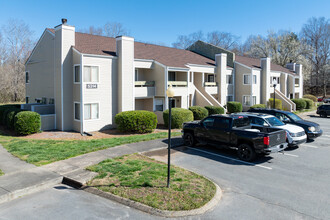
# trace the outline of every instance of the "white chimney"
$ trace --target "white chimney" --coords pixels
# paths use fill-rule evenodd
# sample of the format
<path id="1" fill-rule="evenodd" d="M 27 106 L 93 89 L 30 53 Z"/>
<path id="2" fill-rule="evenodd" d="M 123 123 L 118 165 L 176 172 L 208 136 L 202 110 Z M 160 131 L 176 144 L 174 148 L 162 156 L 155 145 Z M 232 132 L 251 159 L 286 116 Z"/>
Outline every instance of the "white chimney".
<path id="1" fill-rule="evenodd" d="M 268 57 L 265 58 L 262 58 L 260 59 L 261 63 L 261 79 L 262 83 L 261 92 L 261 103 L 266 105 L 270 97 L 270 73 L 271 59 Z"/>
<path id="2" fill-rule="evenodd" d="M 225 53 L 220 53 L 222 54 L 217 54 L 215 55 L 216 67 L 216 81 L 218 84 L 218 100 L 220 104 L 225 105 L 226 101 L 227 92 L 226 91 L 226 78 L 227 60 L 227 54 Z"/>

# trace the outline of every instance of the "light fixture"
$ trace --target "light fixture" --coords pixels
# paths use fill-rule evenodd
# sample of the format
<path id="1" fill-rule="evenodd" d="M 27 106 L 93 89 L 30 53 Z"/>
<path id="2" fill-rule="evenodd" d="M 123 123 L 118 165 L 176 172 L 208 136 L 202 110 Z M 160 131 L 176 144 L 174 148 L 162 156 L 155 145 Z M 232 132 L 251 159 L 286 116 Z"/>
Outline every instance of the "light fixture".
<path id="1" fill-rule="evenodd" d="M 174 90 L 171 84 L 170 84 L 166 92 L 167 96 L 170 98 L 172 98 L 174 95 Z"/>

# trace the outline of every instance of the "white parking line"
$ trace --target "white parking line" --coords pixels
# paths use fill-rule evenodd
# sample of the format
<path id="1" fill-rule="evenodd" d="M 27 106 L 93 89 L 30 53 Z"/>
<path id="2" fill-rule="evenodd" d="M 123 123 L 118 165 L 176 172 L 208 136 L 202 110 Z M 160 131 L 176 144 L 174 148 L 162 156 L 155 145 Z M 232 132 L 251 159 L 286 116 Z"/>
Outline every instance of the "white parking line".
<path id="1" fill-rule="evenodd" d="M 315 149 L 319 148 L 317 146 L 307 145 L 302 146 L 304 147 L 315 148 Z"/>
<path id="2" fill-rule="evenodd" d="M 295 157 L 299 157 L 300 156 L 292 154 L 286 153 L 280 153 L 287 156 Z"/>
<path id="3" fill-rule="evenodd" d="M 261 165 L 248 162 L 240 160 L 225 156 L 210 152 L 194 148 L 188 147 L 186 147 L 192 150 L 198 151 L 201 152 L 215 156 L 220 157 L 231 160 L 246 164 L 255 166 L 263 168 L 270 170 L 272 170 L 272 168 L 270 167 L 265 166 Z"/>

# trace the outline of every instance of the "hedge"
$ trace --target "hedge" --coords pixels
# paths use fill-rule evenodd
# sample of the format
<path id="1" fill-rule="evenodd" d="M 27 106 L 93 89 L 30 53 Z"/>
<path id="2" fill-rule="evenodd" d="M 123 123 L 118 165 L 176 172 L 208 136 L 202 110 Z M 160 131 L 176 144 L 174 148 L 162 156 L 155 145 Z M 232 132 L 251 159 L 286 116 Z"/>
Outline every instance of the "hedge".
<path id="1" fill-rule="evenodd" d="M 291 99 L 296 105 L 296 110 L 302 110 L 306 108 L 306 104 L 307 105 L 305 100 L 301 99 Z"/>
<path id="2" fill-rule="evenodd" d="M 279 99 L 275 99 L 275 109 L 283 110 L 282 109 L 282 101 Z M 268 106 L 273 109 L 274 109 L 274 98 L 270 98 L 268 102 Z"/>
<path id="3" fill-rule="evenodd" d="M 172 130 L 174 128 L 182 128 L 182 124 L 185 122 L 192 121 L 194 120 L 193 112 L 187 109 L 177 108 L 172 108 L 171 126 Z M 168 127 L 169 114 L 169 110 L 168 109 L 163 112 L 163 117 L 165 126 Z"/>
<path id="4" fill-rule="evenodd" d="M 231 102 L 227 102 L 227 109 L 229 113 L 231 113 L 242 112 L 243 108 L 241 103 L 240 102 L 236 102 L 232 101 Z"/>
<path id="5" fill-rule="evenodd" d="M 217 114 L 224 114 L 225 110 L 224 112 L 224 108 L 216 106 L 205 106 L 205 107 L 207 110 L 208 111 L 208 115 Z"/>
<path id="6" fill-rule="evenodd" d="M 266 108 L 266 105 L 264 104 L 256 104 L 252 106 L 251 105 L 250 109 L 262 108 Z"/>
<path id="7" fill-rule="evenodd" d="M 14 130 L 15 122 L 15 118 L 16 114 L 17 114 L 22 111 L 21 109 L 13 108 L 12 108 L 7 111 L 6 110 L 5 120 L 5 124 L 8 129 Z"/>
<path id="8" fill-rule="evenodd" d="M 188 110 L 192 111 L 194 118 L 194 120 L 201 120 L 209 115 L 209 111 L 205 108 L 200 106 L 192 106 L 188 108 L 190 109 Z"/>
<path id="9" fill-rule="evenodd" d="M 41 127 L 41 118 L 39 114 L 35 112 L 27 111 L 21 111 L 15 115 L 14 124 L 15 130 L 17 134 L 22 135 L 26 135 L 39 132 Z"/>
<path id="10" fill-rule="evenodd" d="M 302 97 L 305 98 L 312 100 L 313 102 L 317 102 L 318 100 L 316 96 L 309 94 L 307 94 Z"/>
<path id="11" fill-rule="evenodd" d="M 126 111 L 119 113 L 115 116 L 115 122 L 118 126 L 119 130 L 124 132 L 145 133 L 149 133 L 153 131 L 156 128 L 157 124 L 157 117 L 155 113 L 149 111 L 141 110 L 136 110 L 134 111 Z"/>
<path id="12" fill-rule="evenodd" d="M 8 110 L 13 109 L 19 109 L 20 107 L 20 105 L 0 105 L 0 125 L 5 125 L 6 123 L 6 115 L 8 111 Z"/>
<path id="13" fill-rule="evenodd" d="M 303 98 L 303 99 L 306 103 L 306 109 L 311 109 L 314 105 L 314 104 L 313 100 L 312 100 L 308 98 Z"/>

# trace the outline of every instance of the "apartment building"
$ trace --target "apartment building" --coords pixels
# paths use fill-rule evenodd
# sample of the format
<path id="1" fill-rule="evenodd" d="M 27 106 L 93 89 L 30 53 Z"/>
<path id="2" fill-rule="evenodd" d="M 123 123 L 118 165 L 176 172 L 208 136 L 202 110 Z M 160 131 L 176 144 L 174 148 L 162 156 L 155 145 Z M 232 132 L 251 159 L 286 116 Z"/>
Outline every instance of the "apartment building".
<path id="1" fill-rule="evenodd" d="M 300 76 L 297 71 L 301 73 L 301 65 L 290 64 L 290 69 L 275 69 L 269 58 L 263 59 L 258 63 L 248 62 L 244 56 L 240 58 L 233 53 L 203 42 L 199 41 L 186 50 L 179 49 L 137 42 L 132 37 L 122 36 L 114 38 L 93 35 L 76 32 L 75 27 L 68 25 L 64 19 L 61 24 L 52 29 L 45 29 L 35 48 L 26 63 L 26 103 L 21 107 L 41 114 L 43 130 L 72 130 L 83 133 L 115 127 L 114 116 L 119 112 L 130 110 L 146 110 L 155 112 L 159 123 L 163 123 L 162 112 L 170 106 L 185 108 L 195 105 L 206 106 L 224 106 L 227 101 L 235 100 L 243 102 L 246 107 L 254 103 L 263 103 L 271 96 L 270 77 L 279 77 L 280 85 L 277 92 L 281 93 L 285 98 L 291 95 L 302 95 L 296 88 L 303 89 L 299 79 L 299 87 L 295 87 L 296 79 Z M 166 95 L 166 90 L 169 85 L 173 86 L 176 95 L 170 104 Z"/>

